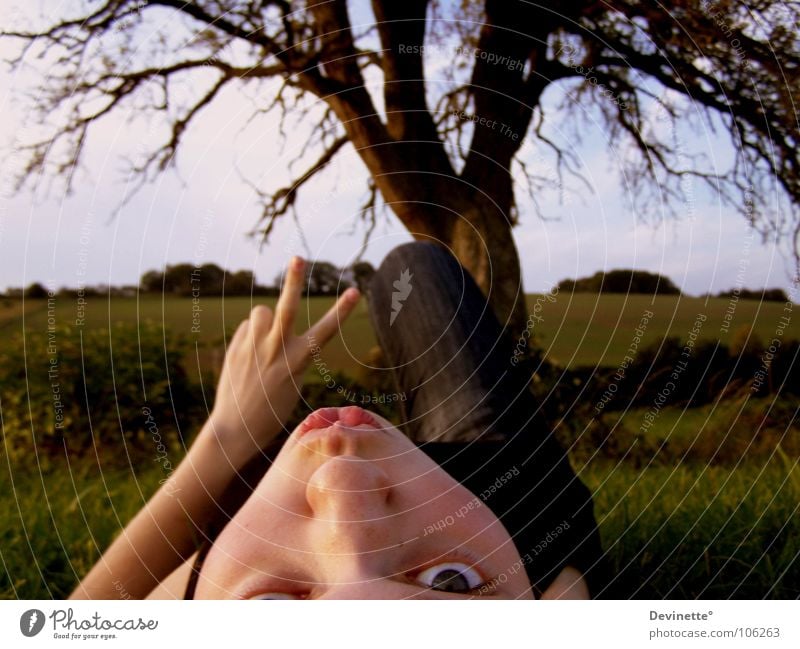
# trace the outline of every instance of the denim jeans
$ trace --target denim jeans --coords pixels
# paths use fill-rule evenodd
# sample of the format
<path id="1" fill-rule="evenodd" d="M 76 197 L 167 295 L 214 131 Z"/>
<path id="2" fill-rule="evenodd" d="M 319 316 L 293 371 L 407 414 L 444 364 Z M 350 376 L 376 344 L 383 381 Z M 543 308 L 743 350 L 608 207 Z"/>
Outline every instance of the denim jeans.
<path id="1" fill-rule="evenodd" d="M 368 293 L 370 315 L 377 336 L 393 374 L 398 392 L 407 398 L 402 403 L 405 433 L 416 443 L 434 442 L 504 441 L 512 432 L 498 425 L 524 410 L 531 417 L 538 413 L 528 388 L 533 370 L 527 362 L 515 363 L 513 346 L 472 277 L 446 249 L 433 243 L 415 242 L 397 247 L 388 255 L 371 281 Z"/>

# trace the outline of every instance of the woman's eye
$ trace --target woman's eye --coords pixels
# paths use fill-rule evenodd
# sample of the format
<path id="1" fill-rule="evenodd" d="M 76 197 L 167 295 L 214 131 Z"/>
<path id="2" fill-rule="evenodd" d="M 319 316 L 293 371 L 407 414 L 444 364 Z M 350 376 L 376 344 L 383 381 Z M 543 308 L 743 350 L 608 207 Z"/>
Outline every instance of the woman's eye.
<path id="1" fill-rule="evenodd" d="M 484 580 L 476 570 L 468 565 L 460 562 L 446 562 L 430 567 L 418 574 L 417 580 L 424 585 L 432 589 L 446 592 L 465 593 L 480 587 Z"/>
<path id="2" fill-rule="evenodd" d="M 251 597 L 248 599 L 255 600 L 289 600 L 300 599 L 298 596 L 286 593 L 275 592 L 273 593 L 261 593 L 257 595 Z"/>

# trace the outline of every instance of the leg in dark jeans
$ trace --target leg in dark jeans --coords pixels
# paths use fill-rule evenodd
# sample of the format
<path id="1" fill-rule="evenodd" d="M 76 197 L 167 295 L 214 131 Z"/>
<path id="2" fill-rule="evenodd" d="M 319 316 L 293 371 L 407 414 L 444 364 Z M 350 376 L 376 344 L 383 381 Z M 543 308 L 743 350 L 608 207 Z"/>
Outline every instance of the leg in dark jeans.
<path id="1" fill-rule="evenodd" d="M 406 432 L 414 442 L 435 441 L 439 442 L 502 441 L 510 433 L 498 425 L 507 418 L 521 396 L 529 407 L 527 383 L 531 377 L 522 366 L 514 366 L 511 362 L 513 351 L 488 303 L 470 275 L 446 249 L 429 242 L 415 242 L 399 246 L 388 255 L 371 281 L 368 296 L 371 318 L 379 341 L 395 377 L 398 389 L 408 399 L 403 403 Z"/>

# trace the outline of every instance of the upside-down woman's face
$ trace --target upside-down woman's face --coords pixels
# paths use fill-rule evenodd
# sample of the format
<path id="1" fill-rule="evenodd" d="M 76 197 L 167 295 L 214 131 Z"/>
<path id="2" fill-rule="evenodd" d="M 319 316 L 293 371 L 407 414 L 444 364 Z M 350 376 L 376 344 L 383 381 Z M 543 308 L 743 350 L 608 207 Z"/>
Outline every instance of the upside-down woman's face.
<path id="1" fill-rule="evenodd" d="M 492 597 L 497 598 L 532 598 L 530 584 L 510 535 L 492 512 L 387 421 L 356 406 L 316 410 L 293 433 L 252 495 L 220 534 L 204 563 L 196 589 L 196 598 L 291 599 L 382 599 Z"/>

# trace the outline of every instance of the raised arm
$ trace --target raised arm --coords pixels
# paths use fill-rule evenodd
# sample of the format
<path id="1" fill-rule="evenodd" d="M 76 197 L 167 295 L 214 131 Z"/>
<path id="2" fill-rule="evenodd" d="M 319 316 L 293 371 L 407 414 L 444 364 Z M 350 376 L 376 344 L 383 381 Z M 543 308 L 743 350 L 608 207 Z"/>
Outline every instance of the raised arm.
<path id="1" fill-rule="evenodd" d="M 180 564 L 196 550 L 202 528 L 218 513 L 217 503 L 230 481 L 245 464 L 279 434 L 298 401 L 303 374 L 310 361 L 312 350 L 330 340 L 358 302 L 359 292 L 349 288 L 316 324 L 299 337 L 292 334 L 303 286 L 304 261 L 295 257 L 289 265 L 284 287 L 274 313 L 266 306 L 256 306 L 234 334 L 227 351 L 212 412 L 183 460 L 172 475 L 120 534 L 71 595 L 70 599 L 115 599 L 120 591 L 142 599 Z"/>

